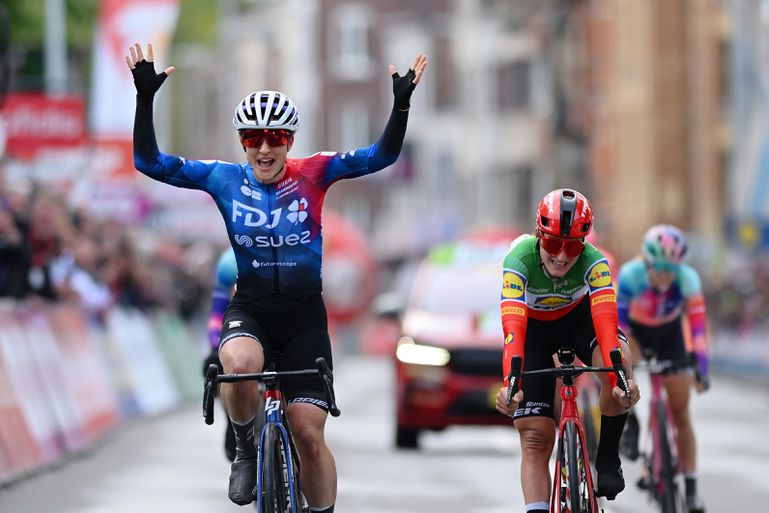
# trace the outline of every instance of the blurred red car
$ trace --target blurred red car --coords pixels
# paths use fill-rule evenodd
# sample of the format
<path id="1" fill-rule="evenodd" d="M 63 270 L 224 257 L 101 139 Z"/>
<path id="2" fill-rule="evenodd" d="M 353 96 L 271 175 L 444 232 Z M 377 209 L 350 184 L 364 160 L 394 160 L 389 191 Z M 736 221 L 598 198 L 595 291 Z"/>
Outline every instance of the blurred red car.
<path id="1" fill-rule="evenodd" d="M 395 351 L 396 391 L 396 424 L 395 443 L 398 448 L 418 448 L 419 434 L 425 430 L 441 430 L 452 425 L 511 425 L 510 420 L 497 412 L 494 407 L 494 398 L 502 383 L 502 333 L 499 310 L 503 258 L 513 238 L 495 239 L 479 238 L 435 248 L 420 265 L 416 273 L 402 316 L 402 334 Z"/>

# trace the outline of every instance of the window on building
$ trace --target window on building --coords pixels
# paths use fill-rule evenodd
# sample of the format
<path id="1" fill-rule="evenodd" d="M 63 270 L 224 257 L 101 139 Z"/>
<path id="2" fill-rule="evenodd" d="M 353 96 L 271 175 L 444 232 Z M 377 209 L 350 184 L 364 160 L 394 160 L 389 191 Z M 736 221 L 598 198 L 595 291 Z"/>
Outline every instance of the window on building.
<path id="1" fill-rule="evenodd" d="M 373 59 L 371 53 L 371 37 L 372 15 L 367 7 L 360 5 L 344 5 L 336 8 L 330 18 L 330 32 L 329 36 L 330 48 L 330 61 L 331 71 L 338 77 L 349 80 L 358 80 L 367 78 L 373 70 Z"/>
<path id="2" fill-rule="evenodd" d="M 339 113 L 337 139 L 338 144 L 336 147 L 341 151 L 347 151 L 371 144 L 372 140 L 370 132 L 370 119 L 369 112 L 366 106 L 359 102 L 351 101 L 347 101 L 339 106 L 338 113 Z"/>
<path id="3" fill-rule="evenodd" d="M 501 64 L 497 70 L 497 100 L 499 109 L 504 111 L 515 110 L 529 110 L 531 103 L 531 65 L 529 61 L 523 60 L 515 61 Z"/>

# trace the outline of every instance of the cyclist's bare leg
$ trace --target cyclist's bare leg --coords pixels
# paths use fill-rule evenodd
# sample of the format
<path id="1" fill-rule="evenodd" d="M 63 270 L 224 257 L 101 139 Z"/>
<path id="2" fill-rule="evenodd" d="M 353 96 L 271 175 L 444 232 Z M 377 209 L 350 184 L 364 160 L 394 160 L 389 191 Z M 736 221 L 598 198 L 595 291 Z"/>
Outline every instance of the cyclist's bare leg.
<path id="1" fill-rule="evenodd" d="M 515 426 L 519 433 L 522 450 L 521 473 L 521 482 L 525 503 L 548 502 L 550 498 L 551 484 L 549 469 L 549 464 L 555 441 L 555 422 L 548 417 L 535 416 L 522 418 L 515 420 Z"/>
<path id="2" fill-rule="evenodd" d="M 689 412 L 689 405 L 691 378 L 687 373 L 681 373 L 664 377 L 664 382 L 672 412 L 673 420 L 676 426 L 678 450 L 683 472 L 694 472 L 696 468 L 696 442 Z"/>
<path id="3" fill-rule="evenodd" d="M 317 406 L 307 403 L 290 403 L 286 411 L 291 430 L 301 460 L 301 488 L 310 507 L 319 508 L 325 508 L 335 503 L 337 491 L 337 475 L 335 463 L 333 456 L 325 441 L 324 432 L 325 425 L 328 414 Z"/>
<path id="4" fill-rule="evenodd" d="M 264 354 L 260 343 L 255 339 L 248 337 L 235 337 L 224 343 L 220 350 L 220 359 L 225 373 L 230 374 L 258 373 L 262 370 L 264 363 Z M 248 380 L 235 383 L 222 383 L 220 390 L 222 399 L 231 419 L 236 422 L 243 423 L 254 417 L 256 407 L 259 401 L 260 390 L 257 382 Z"/>
<path id="5" fill-rule="evenodd" d="M 260 392 L 259 383 L 249 380 L 233 383 L 221 383 L 221 397 L 232 422 L 235 438 L 235 458 L 232 462 L 228 496 L 235 504 L 244 505 L 253 501 L 253 490 L 256 484 L 257 462 L 255 440 L 258 435 L 254 431 L 254 421 Z M 225 342 L 221 347 L 219 353 L 224 372 L 228 374 L 244 374 L 261 372 L 264 364 L 263 350 L 258 340 L 248 337 L 235 337 Z"/>

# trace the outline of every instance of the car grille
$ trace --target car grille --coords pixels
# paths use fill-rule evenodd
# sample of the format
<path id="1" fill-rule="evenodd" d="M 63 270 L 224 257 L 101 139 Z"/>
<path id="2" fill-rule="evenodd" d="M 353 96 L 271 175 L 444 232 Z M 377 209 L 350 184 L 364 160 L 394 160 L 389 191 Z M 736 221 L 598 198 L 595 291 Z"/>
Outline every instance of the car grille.
<path id="1" fill-rule="evenodd" d="M 457 349 L 450 352 L 451 356 L 449 366 L 456 373 L 469 375 L 492 376 L 500 376 L 502 371 L 502 349 Z"/>

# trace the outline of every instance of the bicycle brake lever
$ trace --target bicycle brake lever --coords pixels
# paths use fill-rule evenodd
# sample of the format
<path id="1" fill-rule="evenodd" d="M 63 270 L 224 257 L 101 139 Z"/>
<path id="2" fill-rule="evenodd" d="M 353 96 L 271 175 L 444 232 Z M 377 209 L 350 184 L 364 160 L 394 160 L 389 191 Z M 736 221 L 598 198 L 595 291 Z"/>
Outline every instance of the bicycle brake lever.
<path id="1" fill-rule="evenodd" d="M 622 356 L 619 348 L 616 348 L 610 351 L 610 356 L 613 368 L 618 378 L 618 384 L 625 394 L 626 399 L 630 397 L 630 390 L 629 385 L 623 363 L 622 362 Z"/>
<path id="2" fill-rule="evenodd" d="M 509 384 L 508 387 L 508 391 L 506 399 L 506 405 L 511 405 L 514 396 L 517 392 L 519 388 L 519 381 L 522 364 L 522 360 L 520 356 L 513 356 L 511 359 L 511 370 L 508 379 Z"/>

